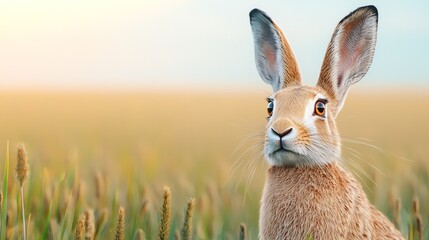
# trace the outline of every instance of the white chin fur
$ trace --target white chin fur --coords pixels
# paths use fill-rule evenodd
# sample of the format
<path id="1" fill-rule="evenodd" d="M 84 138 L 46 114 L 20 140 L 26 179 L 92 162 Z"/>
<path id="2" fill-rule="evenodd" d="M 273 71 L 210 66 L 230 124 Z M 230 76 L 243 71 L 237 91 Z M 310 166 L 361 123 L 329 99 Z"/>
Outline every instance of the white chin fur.
<path id="1" fill-rule="evenodd" d="M 321 149 L 315 152 L 311 152 L 301 151 L 298 153 L 286 151 L 274 151 L 268 147 L 265 147 L 265 152 L 264 150 L 265 157 L 270 166 L 321 166 L 332 162 L 339 159 L 340 153 L 339 148 L 334 150 L 328 151 Z"/>
<path id="2" fill-rule="evenodd" d="M 274 153 L 270 152 L 270 153 L 265 152 L 265 156 L 270 166 L 295 166 L 304 161 L 305 161 L 305 156 L 299 155 L 295 153 L 291 152 L 283 151 L 279 151 Z"/>

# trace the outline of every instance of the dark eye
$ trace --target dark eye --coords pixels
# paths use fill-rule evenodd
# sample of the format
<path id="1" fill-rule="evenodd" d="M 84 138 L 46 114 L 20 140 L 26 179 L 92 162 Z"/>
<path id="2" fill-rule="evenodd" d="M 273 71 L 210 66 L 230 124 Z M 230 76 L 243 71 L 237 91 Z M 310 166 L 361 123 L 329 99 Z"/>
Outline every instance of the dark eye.
<path id="1" fill-rule="evenodd" d="M 326 109 L 326 105 L 325 105 L 326 103 L 320 100 L 318 100 L 315 105 L 315 108 L 314 113 L 319 116 L 325 116 Z"/>
<path id="2" fill-rule="evenodd" d="M 270 100 L 268 101 L 267 110 L 269 117 L 271 117 L 273 112 L 274 104 L 272 100 Z"/>

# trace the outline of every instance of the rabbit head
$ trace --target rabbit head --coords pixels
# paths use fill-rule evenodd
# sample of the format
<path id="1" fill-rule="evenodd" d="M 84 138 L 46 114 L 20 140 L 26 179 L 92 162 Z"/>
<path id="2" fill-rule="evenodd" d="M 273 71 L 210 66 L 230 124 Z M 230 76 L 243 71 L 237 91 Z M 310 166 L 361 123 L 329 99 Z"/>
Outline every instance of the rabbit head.
<path id="1" fill-rule="evenodd" d="M 273 89 L 273 95 L 267 98 L 268 102 L 267 110 L 269 115 L 266 130 L 264 151 L 266 158 L 270 165 L 277 166 L 299 166 L 322 165 L 335 161 L 340 158 L 341 144 L 336 125 L 335 119 L 342 107 L 350 86 L 360 80 L 367 72 L 371 64 L 376 43 L 378 16 L 377 10 L 373 5 L 359 8 L 341 20 L 335 29 L 327 50 L 321 69 L 320 75 L 316 86 L 304 86 L 301 82 L 301 78 L 297 62 L 291 49 L 281 30 L 265 12 L 255 9 L 250 12 L 250 21 L 254 39 L 256 66 L 263 81 L 271 85 Z"/>

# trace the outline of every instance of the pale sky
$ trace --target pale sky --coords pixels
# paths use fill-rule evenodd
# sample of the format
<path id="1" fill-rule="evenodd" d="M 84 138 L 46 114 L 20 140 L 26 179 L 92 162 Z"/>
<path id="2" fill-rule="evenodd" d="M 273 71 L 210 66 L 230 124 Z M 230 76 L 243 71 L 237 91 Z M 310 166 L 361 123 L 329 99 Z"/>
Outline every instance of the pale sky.
<path id="1" fill-rule="evenodd" d="M 377 46 L 373 63 L 366 77 L 358 84 L 362 87 L 383 86 L 409 86 L 414 87 L 429 86 L 429 0 L 399 1 L 291 1 L 243 0 L 239 1 L 179 0 L 105 0 L 101 1 L 81 0 L 1 0 L 0 5 L 0 89 L 149 89 L 153 88 L 174 89 L 180 88 L 193 89 L 236 89 L 243 88 L 250 89 L 264 86 L 255 68 L 252 38 L 248 16 L 249 11 L 256 7 L 266 12 L 280 25 L 294 50 L 305 83 L 315 84 L 327 45 L 336 24 L 351 11 L 363 5 L 373 4 L 379 9 L 379 26 Z"/>

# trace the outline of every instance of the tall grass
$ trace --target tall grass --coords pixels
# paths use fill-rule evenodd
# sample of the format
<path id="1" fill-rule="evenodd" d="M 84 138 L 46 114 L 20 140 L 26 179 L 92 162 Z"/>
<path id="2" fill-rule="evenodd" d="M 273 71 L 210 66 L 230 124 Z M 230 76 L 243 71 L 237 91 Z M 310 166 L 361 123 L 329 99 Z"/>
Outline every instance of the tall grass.
<path id="1" fill-rule="evenodd" d="M 20 186 L 21 206 L 22 218 L 23 228 L 22 226 L 23 235 L 23 239 L 25 240 L 27 239 L 26 232 L 25 216 L 24 193 L 24 185 L 28 177 L 29 173 L 29 168 L 26 150 L 25 151 L 24 145 L 20 144 L 17 148 L 17 163 L 16 168 L 15 168 L 17 181 L 19 182 Z"/>
<path id="2" fill-rule="evenodd" d="M 116 228 L 115 235 L 114 239 L 117 240 L 124 240 L 125 238 L 125 232 L 124 234 L 125 228 L 125 211 L 123 207 L 119 207 L 118 215 L 117 220 L 117 224 Z"/>
<path id="3" fill-rule="evenodd" d="M 190 240 L 192 235 L 192 220 L 195 202 L 195 200 L 196 199 L 192 198 L 188 200 L 187 206 L 185 210 L 185 216 L 183 225 L 181 231 L 181 239 L 184 240 Z"/>
<path id="4" fill-rule="evenodd" d="M 264 130 L 264 94 L 191 95 L 187 94 L 94 94 L 84 95 L 46 95 L 30 94 L 28 98 L 18 94 L 0 95 L 0 110 L 14 113 L 0 118 L 0 131 L 0 153 L 4 158 L 0 167 L 3 173 L 3 187 L 0 197 L 0 234 L 3 239 L 24 239 L 21 219 L 25 219 L 27 239 L 114 239 L 117 234 L 126 239 L 196 239 L 257 239 L 259 201 L 266 173 L 266 165 L 260 155 L 262 136 L 254 134 Z M 352 94 L 339 118 L 339 128 L 344 139 L 343 148 L 344 162 L 362 184 L 371 202 L 394 222 L 406 236 L 415 239 L 429 239 L 427 224 L 429 220 L 429 162 L 427 146 L 429 132 L 422 109 L 428 101 L 429 97 L 416 95 L 402 96 L 395 94 L 380 97 L 366 94 L 356 96 Z M 33 174 L 29 175 L 24 188 L 18 182 L 9 180 L 9 163 L 14 164 L 19 159 L 9 158 L 9 143 L 4 148 L 5 137 L 10 137 L 12 145 L 25 140 Z M 119 220 L 120 205 L 126 214 Z M 171 187 L 168 195 L 163 188 L 164 184 Z M 391 100 L 401 98 L 392 106 Z M 32 111 L 20 111 L 30 106 Z M 190 197 L 196 198 L 191 205 Z M 406 128 L 401 126 L 413 122 Z M 401 116 L 396 115 L 401 108 Z"/>

